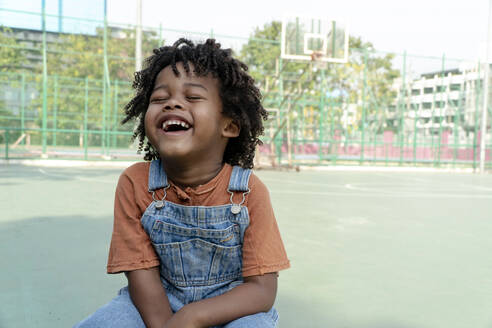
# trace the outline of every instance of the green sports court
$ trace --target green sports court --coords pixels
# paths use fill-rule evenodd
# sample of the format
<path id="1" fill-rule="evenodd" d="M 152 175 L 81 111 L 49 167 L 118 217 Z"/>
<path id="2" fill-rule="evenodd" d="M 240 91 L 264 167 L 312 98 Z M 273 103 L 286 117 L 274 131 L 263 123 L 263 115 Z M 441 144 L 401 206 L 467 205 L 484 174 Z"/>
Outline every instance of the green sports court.
<path id="1" fill-rule="evenodd" d="M 414 328 L 455 327 L 492 328 L 492 264 L 490 257 L 492 226 L 492 176 L 466 173 L 425 170 L 354 169 L 349 167 L 319 170 L 283 171 L 262 170 L 255 172 L 269 187 L 278 222 L 292 267 L 280 274 L 276 306 L 280 314 L 280 327 Z M 0 274 L 0 327 L 69 327 L 111 299 L 126 280 L 123 275 L 106 275 L 105 267 L 112 228 L 113 191 L 124 165 L 102 166 L 31 165 L 9 164 L 4 162 L 0 167 L 0 206 L 2 210 L 0 221 L 0 256 L 2 263 Z"/>

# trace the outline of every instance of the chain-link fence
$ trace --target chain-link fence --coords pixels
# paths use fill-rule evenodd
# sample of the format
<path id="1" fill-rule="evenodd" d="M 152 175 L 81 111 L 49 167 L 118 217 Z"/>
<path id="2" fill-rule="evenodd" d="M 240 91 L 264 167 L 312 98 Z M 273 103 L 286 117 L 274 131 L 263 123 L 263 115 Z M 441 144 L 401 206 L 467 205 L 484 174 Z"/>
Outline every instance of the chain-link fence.
<path id="1" fill-rule="evenodd" d="M 403 53 L 399 54 L 380 52 L 359 38 L 351 36 L 349 60 L 347 64 L 289 61 L 280 59 L 280 22 L 274 21 L 255 31 L 250 38 L 239 38 L 207 32 L 180 31 L 161 27 L 143 27 L 142 48 L 144 59 L 157 46 L 172 43 L 182 36 L 199 41 L 213 36 L 226 47 L 230 47 L 249 67 L 264 95 L 264 105 L 271 114 L 266 126 L 263 145 L 259 149 L 260 164 L 287 165 L 335 165 L 340 164 L 478 167 L 480 160 L 481 120 L 483 109 L 483 85 L 486 66 L 478 62 L 443 57 L 426 57 Z M 131 144 L 133 124 L 121 125 L 124 105 L 132 98 L 131 84 L 135 65 L 135 47 L 136 29 L 134 25 L 113 24 L 105 19 L 67 17 L 41 10 L 33 12 L 0 8 L 0 103 L 0 142 L 5 158 L 41 158 L 118 159 L 135 158 L 136 146 Z M 486 130 L 484 161 L 488 169 L 492 166 L 490 124 L 485 124 Z M 38 22 L 26 27 L 18 22 Z"/>

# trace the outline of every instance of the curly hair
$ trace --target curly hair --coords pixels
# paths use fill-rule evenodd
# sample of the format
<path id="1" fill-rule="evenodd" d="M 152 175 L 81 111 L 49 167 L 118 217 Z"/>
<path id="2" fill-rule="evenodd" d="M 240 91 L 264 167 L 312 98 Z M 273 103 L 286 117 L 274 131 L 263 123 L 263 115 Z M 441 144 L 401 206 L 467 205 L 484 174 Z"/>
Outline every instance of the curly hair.
<path id="1" fill-rule="evenodd" d="M 219 94 L 222 101 L 222 114 L 230 118 L 240 126 L 240 133 L 238 137 L 229 139 L 223 158 L 223 162 L 248 168 L 252 168 L 256 145 L 262 145 L 259 136 L 263 134 L 263 121 L 267 119 L 268 114 L 261 104 L 261 93 L 255 85 L 254 79 L 247 73 L 248 69 L 247 65 L 237 59 L 233 58 L 231 49 L 221 49 L 221 45 L 213 39 L 207 39 L 205 43 L 195 45 L 192 41 L 182 38 L 170 46 L 165 46 L 153 50 L 153 54 L 145 60 L 144 69 L 135 73 L 135 79 L 133 84 L 136 94 L 125 107 L 126 117 L 122 120 L 122 124 L 134 119 L 138 120 L 131 140 L 139 139 L 138 153 L 144 150 L 144 159 L 148 161 L 159 158 L 159 154 L 145 136 L 145 126 L 144 119 L 157 75 L 161 70 L 170 65 L 175 75 L 180 76 L 176 64 L 181 62 L 187 74 L 191 72 L 190 64 L 194 65 L 192 73 L 198 76 L 205 76 L 209 74 L 219 80 Z"/>

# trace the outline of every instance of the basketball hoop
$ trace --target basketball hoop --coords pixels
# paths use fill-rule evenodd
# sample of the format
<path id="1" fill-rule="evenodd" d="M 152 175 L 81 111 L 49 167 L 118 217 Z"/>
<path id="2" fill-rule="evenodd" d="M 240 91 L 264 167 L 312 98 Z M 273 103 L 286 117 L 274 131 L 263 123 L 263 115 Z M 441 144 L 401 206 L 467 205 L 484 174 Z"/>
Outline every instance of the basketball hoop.
<path id="1" fill-rule="evenodd" d="M 325 17 L 302 16 L 285 14 L 282 22 L 281 45 L 281 58 L 289 60 L 303 61 L 321 63 L 319 62 L 348 63 L 349 36 L 348 31 L 348 24 L 341 20 L 330 19 Z M 318 65 L 324 67 L 324 65 Z"/>
<path id="2" fill-rule="evenodd" d="M 320 69 L 326 69 L 328 63 L 322 59 L 325 57 L 322 52 L 318 51 L 313 51 L 310 55 L 311 59 L 311 63 L 313 68 Z"/>

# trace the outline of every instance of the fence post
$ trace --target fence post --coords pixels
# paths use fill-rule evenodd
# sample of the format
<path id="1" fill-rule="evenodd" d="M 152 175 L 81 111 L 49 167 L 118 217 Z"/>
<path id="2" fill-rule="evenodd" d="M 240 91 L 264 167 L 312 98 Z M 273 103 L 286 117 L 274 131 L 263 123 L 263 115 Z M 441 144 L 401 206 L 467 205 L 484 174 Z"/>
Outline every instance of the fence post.
<path id="1" fill-rule="evenodd" d="M 58 96 L 58 77 L 56 74 L 54 77 L 54 102 L 53 121 L 53 146 L 56 146 L 57 140 L 56 141 L 57 134 L 56 130 L 57 128 L 57 124 Z"/>
<path id="2" fill-rule="evenodd" d="M 459 133 L 458 126 L 460 120 L 461 122 L 461 117 L 459 117 L 461 108 L 462 108 L 462 98 L 464 97 L 463 92 L 463 81 L 460 85 L 460 95 L 458 101 L 457 107 L 455 107 L 454 118 L 454 122 L 453 135 L 454 139 L 453 154 L 453 167 L 455 167 L 456 163 L 457 155 L 458 139 L 459 135 L 457 134 Z M 463 114 L 465 111 L 465 109 L 463 109 Z"/>
<path id="3" fill-rule="evenodd" d="M 113 107 L 112 105 L 112 101 L 114 97 L 112 95 L 113 90 L 111 85 L 108 85 L 108 88 L 106 100 L 106 129 L 105 140 L 106 150 L 106 154 L 109 155 L 111 151 L 111 133 L 113 128 L 111 124 L 112 111 Z"/>
<path id="4" fill-rule="evenodd" d="M 9 159 L 9 132 L 8 128 L 5 128 L 5 143 L 6 141 L 5 148 L 5 159 Z"/>
<path id="5" fill-rule="evenodd" d="M 478 116 L 479 98 L 481 91 L 482 93 L 481 81 L 480 76 L 481 78 L 481 69 L 480 71 L 481 64 L 482 63 L 478 62 L 477 73 L 476 85 L 475 86 L 476 90 L 475 97 L 476 95 L 475 104 L 475 120 L 474 118 L 475 125 L 474 129 L 473 148 L 473 169 L 476 170 L 476 159 L 477 153 L 476 151 L 478 135 Z"/>
<path id="6" fill-rule="evenodd" d="M 112 147 L 116 149 L 116 135 L 118 127 L 117 122 L 118 101 L 119 90 L 118 87 L 118 80 L 114 79 L 114 89 L 113 110 L 113 116 L 112 125 L 113 129 L 112 138 Z"/>
<path id="7" fill-rule="evenodd" d="M 282 137 L 280 130 L 279 132 L 275 138 L 275 148 L 277 153 L 277 157 L 278 165 L 281 166 L 282 154 L 282 142 L 283 144 Z M 279 105 L 281 104 L 282 104 L 284 95 L 283 88 L 283 80 L 282 76 L 283 66 L 282 58 L 280 56 L 279 61 L 279 92 L 280 96 L 279 101 Z M 281 123 L 282 121 L 282 110 L 279 106 L 279 117 Z M 278 142 L 276 141 L 279 140 Z"/>
<path id="8" fill-rule="evenodd" d="M 42 49 L 43 71 L 43 85 L 42 90 L 43 88 L 42 107 L 42 156 L 46 156 L 47 136 L 47 82 L 48 78 L 47 73 L 47 55 L 46 32 L 46 13 L 45 6 L 46 0 L 42 0 Z"/>
<path id="9" fill-rule="evenodd" d="M 321 84 L 319 109 L 318 118 L 318 135 L 319 139 L 318 144 L 318 162 L 320 162 L 321 164 L 322 158 L 322 150 L 324 135 L 324 122 L 325 116 L 324 118 L 325 97 L 325 93 L 326 91 L 324 83 L 325 79 L 325 74 L 324 69 L 321 69 Z"/>
<path id="10" fill-rule="evenodd" d="M 489 57 L 491 52 L 492 36 L 491 32 L 492 24 L 492 0 L 489 0 L 488 26 L 487 31 L 487 43 L 485 61 L 484 81 L 483 86 L 483 97 L 481 121 L 481 125 L 480 129 L 481 133 L 480 148 L 480 157 L 479 170 L 481 174 L 485 173 L 486 149 L 487 122 L 488 111 L 489 107 L 489 95 L 490 89 L 489 85 L 490 79 L 490 59 Z"/>
<path id="11" fill-rule="evenodd" d="M 374 132 L 373 130 L 373 150 L 374 154 L 373 159 L 373 164 L 377 163 L 377 142 L 378 134 L 378 130 L 377 128 Z M 383 115 L 381 114 L 382 110 L 382 108 L 378 103 L 377 106 L 377 110 L 380 116 L 382 117 Z M 375 114 L 374 117 L 376 117 Z"/>
<path id="12" fill-rule="evenodd" d="M 61 33 L 62 33 L 63 29 L 63 24 L 62 26 L 63 18 L 63 0 L 58 0 L 58 32 Z"/>
<path id="13" fill-rule="evenodd" d="M 442 59 L 441 79 L 441 83 L 439 110 L 439 125 L 438 146 L 438 155 L 437 166 L 440 166 L 441 155 L 442 137 L 442 119 L 443 121 L 442 109 L 444 102 L 443 100 L 444 96 L 443 88 L 444 84 L 444 80 L 445 60 L 445 54 L 443 54 Z"/>
<path id="14" fill-rule="evenodd" d="M 85 77 L 85 84 L 84 105 L 84 122 L 83 120 L 84 128 L 84 160 L 88 160 L 88 133 L 87 129 L 88 123 L 88 77 Z"/>
<path id="15" fill-rule="evenodd" d="M 417 110 L 418 104 L 412 104 L 414 111 L 414 124 L 413 147 L 413 156 L 414 166 L 416 166 L 417 162 L 416 156 L 417 150 L 417 115 L 418 117 Z"/>
<path id="16" fill-rule="evenodd" d="M 406 97 L 407 90 L 406 85 L 406 64 L 407 54 L 404 50 L 403 59 L 402 89 L 401 92 L 402 96 L 400 97 L 399 106 L 400 117 L 399 132 L 400 153 L 400 157 L 399 164 L 401 165 L 403 164 L 404 144 L 404 112 L 403 108 L 405 107 L 401 103 L 404 98 L 402 97 Z"/>
<path id="17" fill-rule="evenodd" d="M 363 66 L 364 64 L 363 78 L 362 99 L 362 103 L 361 124 L 361 143 L 360 147 L 361 151 L 360 158 L 360 165 L 362 165 L 364 160 L 364 156 L 365 128 L 366 103 L 366 98 L 367 76 L 367 55 L 368 57 L 367 49 L 364 49 L 364 61 Z"/>
<path id="18" fill-rule="evenodd" d="M 21 135 L 25 133 L 25 73 L 23 72 L 21 76 Z M 25 139 L 23 139 L 22 142 L 23 146 L 25 143 Z"/>
<path id="19" fill-rule="evenodd" d="M 434 147 L 435 149 L 434 140 L 434 135 L 433 131 L 434 125 L 435 111 L 436 95 L 437 83 L 436 79 L 436 75 L 434 75 L 433 78 L 433 97 L 431 109 L 431 126 L 430 130 L 431 138 L 431 152 L 433 165 L 435 165 L 435 156 Z"/>
<path id="20" fill-rule="evenodd" d="M 103 86 L 102 123 L 102 135 L 101 133 L 102 149 L 103 155 L 107 154 L 106 153 L 107 141 L 107 130 L 106 132 L 107 126 L 106 120 L 107 112 L 107 103 L 108 99 L 107 94 L 109 90 L 110 86 L 109 70 L 107 49 L 108 47 L 108 43 L 107 36 L 108 32 L 107 9 L 107 0 L 104 0 L 104 30 L 103 35 L 104 69 Z"/>
<path id="21" fill-rule="evenodd" d="M 330 153 L 332 160 L 332 164 L 335 165 L 336 163 L 338 147 L 338 145 L 339 144 L 335 145 L 334 122 L 334 113 L 333 98 L 331 98 L 330 103 L 330 120 L 331 118 L 330 127 L 330 138 L 331 136 L 330 145 Z"/>

